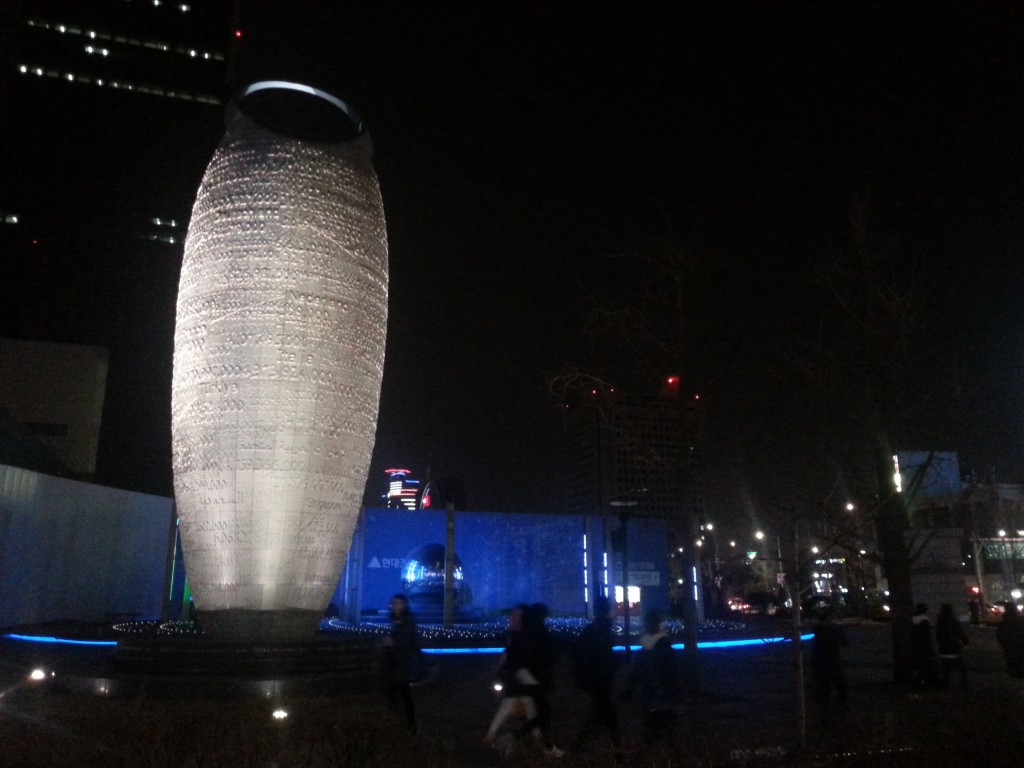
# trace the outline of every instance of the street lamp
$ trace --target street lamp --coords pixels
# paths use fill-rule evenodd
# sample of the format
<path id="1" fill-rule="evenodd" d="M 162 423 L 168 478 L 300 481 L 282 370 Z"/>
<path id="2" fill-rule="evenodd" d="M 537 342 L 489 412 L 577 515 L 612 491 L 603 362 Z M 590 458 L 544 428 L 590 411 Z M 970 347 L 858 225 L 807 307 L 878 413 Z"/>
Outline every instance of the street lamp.
<path id="1" fill-rule="evenodd" d="M 623 626 L 625 642 L 625 653 L 628 658 L 630 654 L 630 611 L 629 588 L 629 565 L 627 529 L 627 525 L 630 515 L 630 510 L 639 504 L 635 499 L 631 501 L 612 501 L 609 505 L 618 509 L 622 533 L 621 543 L 622 555 L 622 575 L 623 603 L 624 611 Z"/>
<path id="2" fill-rule="evenodd" d="M 779 535 L 775 535 L 777 546 L 777 555 L 778 557 L 777 561 L 779 564 L 780 570 L 782 566 L 781 541 Z M 765 536 L 765 532 L 759 530 L 754 533 L 755 538 L 760 541 L 764 540 Z"/>

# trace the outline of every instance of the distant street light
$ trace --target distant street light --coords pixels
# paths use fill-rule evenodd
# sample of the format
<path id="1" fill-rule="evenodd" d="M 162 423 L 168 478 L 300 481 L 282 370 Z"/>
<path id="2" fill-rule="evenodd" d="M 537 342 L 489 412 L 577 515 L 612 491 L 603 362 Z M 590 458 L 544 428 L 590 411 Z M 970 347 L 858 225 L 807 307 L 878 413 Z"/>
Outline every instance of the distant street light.
<path id="1" fill-rule="evenodd" d="M 623 626 L 625 642 L 625 654 L 628 658 L 630 654 L 630 611 L 629 588 L 629 563 L 627 529 L 627 525 L 630 514 L 630 510 L 639 504 L 635 499 L 627 501 L 610 501 L 610 505 L 618 510 L 622 529 L 622 575 L 623 603 L 624 613 Z"/>

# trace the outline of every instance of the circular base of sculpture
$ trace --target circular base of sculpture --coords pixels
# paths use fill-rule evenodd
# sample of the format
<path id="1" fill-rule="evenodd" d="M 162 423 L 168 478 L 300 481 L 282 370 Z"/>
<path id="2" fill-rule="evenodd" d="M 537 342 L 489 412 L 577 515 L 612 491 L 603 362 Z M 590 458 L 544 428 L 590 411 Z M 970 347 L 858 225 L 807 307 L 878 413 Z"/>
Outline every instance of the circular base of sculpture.
<path id="1" fill-rule="evenodd" d="M 281 643 L 304 642 L 315 639 L 323 616 L 322 612 L 299 610 L 281 610 L 267 611 L 236 609 L 210 611 L 199 611 L 199 625 L 204 636 L 214 641 L 241 643 Z"/>
<path id="2" fill-rule="evenodd" d="M 324 693 L 340 685 L 350 685 L 374 673 L 378 642 L 364 639 L 329 640 L 322 638 L 311 642 L 273 643 L 218 642 L 205 638 L 138 637 L 121 639 L 111 658 L 111 665 L 120 688 L 127 690 L 143 679 L 148 687 L 155 686 L 168 695 L 196 693 L 201 689 L 207 694 L 222 696 L 280 693 L 286 690 L 293 693 Z"/>
<path id="3" fill-rule="evenodd" d="M 151 635 L 119 636 L 114 646 L 109 640 L 76 640 L 78 645 L 48 642 L 42 643 L 0 638 L 0 655 L 10 670 L 40 668 L 51 673 L 38 687 L 56 692 L 88 693 L 116 697 L 135 697 L 141 694 L 170 698 L 263 699 L 291 695 L 331 695 L 371 685 L 376 674 L 380 638 L 362 637 L 343 637 L 321 634 L 312 641 L 297 643 L 236 643 L 212 641 L 204 637 L 172 637 Z"/>

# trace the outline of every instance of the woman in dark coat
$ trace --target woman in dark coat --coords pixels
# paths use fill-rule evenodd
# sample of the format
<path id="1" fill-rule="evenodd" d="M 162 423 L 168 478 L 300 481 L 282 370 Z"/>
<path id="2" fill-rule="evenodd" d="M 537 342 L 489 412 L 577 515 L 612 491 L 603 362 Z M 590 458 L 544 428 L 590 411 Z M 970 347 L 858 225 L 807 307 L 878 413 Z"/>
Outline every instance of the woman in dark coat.
<path id="1" fill-rule="evenodd" d="M 835 623 L 833 607 L 827 607 L 820 612 L 815 628 L 811 648 L 811 663 L 815 688 L 815 698 L 825 707 L 831 702 L 833 691 L 841 702 L 847 698 L 848 688 L 842 665 L 842 649 L 848 645 L 848 639 L 842 627 Z"/>
<path id="2" fill-rule="evenodd" d="M 391 629 L 384 641 L 382 665 L 381 669 L 387 700 L 395 711 L 404 711 L 410 733 L 414 734 L 418 731 L 410 686 L 415 674 L 420 651 L 419 637 L 415 622 L 409 610 L 407 601 L 404 595 L 396 594 L 390 602 Z"/>
<path id="3" fill-rule="evenodd" d="M 1024 622 L 1014 602 L 1007 601 L 1002 619 L 996 630 L 996 637 L 1003 651 L 1008 672 L 1012 678 L 1024 678 Z"/>
<path id="4" fill-rule="evenodd" d="M 941 605 L 937 618 L 935 633 L 940 666 L 941 684 L 948 686 L 953 669 L 959 670 L 962 688 L 967 688 L 967 670 L 960 653 L 964 646 L 968 644 L 968 639 L 960 623 L 956 618 L 951 604 L 946 603 Z"/>

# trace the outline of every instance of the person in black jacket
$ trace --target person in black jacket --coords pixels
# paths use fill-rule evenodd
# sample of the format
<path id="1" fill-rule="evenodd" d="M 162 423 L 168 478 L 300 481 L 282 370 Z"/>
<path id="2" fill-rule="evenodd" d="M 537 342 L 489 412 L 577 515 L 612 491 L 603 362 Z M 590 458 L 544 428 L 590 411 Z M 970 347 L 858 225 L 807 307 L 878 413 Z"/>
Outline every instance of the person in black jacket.
<path id="1" fill-rule="evenodd" d="M 915 688 L 936 687 L 939 683 L 935 645 L 932 624 L 927 614 L 928 608 L 927 604 L 921 603 L 916 605 L 912 621 L 911 650 L 911 683 Z"/>
<path id="2" fill-rule="evenodd" d="M 551 723 L 551 709 L 548 695 L 552 687 L 555 656 L 555 647 L 545 622 L 548 615 L 548 607 L 541 603 L 534 603 L 525 609 L 523 616 L 521 655 L 518 661 L 519 667 L 513 676 L 522 694 L 532 698 L 536 707 L 536 716 L 524 723 L 523 732 L 535 734 L 542 741 L 547 755 L 559 757 L 565 753 L 554 744 Z"/>
<path id="3" fill-rule="evenodd" d="M 587 721 L 570 746 L 570 751 L 576 751 L 592 733 L 602 730 L 609 734 L 614 740 L 617 736 L 618 718 L 612 698 L 612 690 L 617 663 L 613 650 L 613 635 L 610 599 L 605 596 L 598 596 L 594 602 L 594 618 L 586 627 L 574 650 L 573 668 L 576 685 L 590 696 L 591 708 Z"/>
<path id="4" fill-rule="evenodd" d="M 996 638 L 1003 651 L 1009 675 L 1015 678 L 1024 678 L 1024 622 L 1015 603 L 1007 601 L 1002 619 L 996 630 Z"/>
<path id="5" fill-rule="evenodd" d="M 845 700 L 848 694 L 848 688 L 842 665 L 841 649 L 849 644 L 843 628 L 834 622 L 834 609 L 830 606 L 822 610 L 815 625 L 811 648 L 811 664 L 815 686 L 815 698 L 823 705 L 823 713 L 832 699 L 833 691 L 840 701 Z"/>
<path id="6" fill-rule="evenodd" d="M 525 667 L 523 647 L 524 618 L 530 607 L 521 603 L 509 613 L 506 647 L 500 658 L 497 672 L 502 696 L 501 701 L 483 741 L 509 757 L 513 748 L 522 723 L 534 721 L 537 716 L 537 708 L 534 699 L 527 694 L 528 688 L 519 679 L 528 679 L 525 674 L 519 674 Z M 514 733 L 509 729 L 510 723 L 516 726 Z"/>
<path id="7" fill-rule="evenodd" d="M 390 603 L 391 628 L 383 644 L 381 675 L 384 683 L 386 699 L 396 712 L 403 711 L 411 734 L 416 734 L 418 730 L 410 685 L 415 675 L 420 652 L 420 645 L 417 627 L 404 594 L 395 594 Z"/>
<path id="8" fill-rule="evenodd" d="M 652 612 L 644 615 L 645 631 L 640 639 L 641 651 L 633 661 L 623 698 L 629 700 L 635 690 L 639 690 L 639 701 L 644 715 L 644 735 L 646 740 L 651 741 L 663 735 L 676 718 L 680 688 L 671 643 L 666 630 L 666 624 L 659 613 Z"/>
<path id="9" fill-rule="evenodd" d="M 940 606 L 936 624 L 935 634 L 940 665 L 940 681 L 944 688 L 948 686 L 952 672 L 955 668 L 960 674 L 961 687 L 965 690 L 968 686 L 966 666 L 961 655 L 962 648 L 967 645 L 969 641 L 960 623 L 956 618 L 951 604 L 945 603 Z"/>

